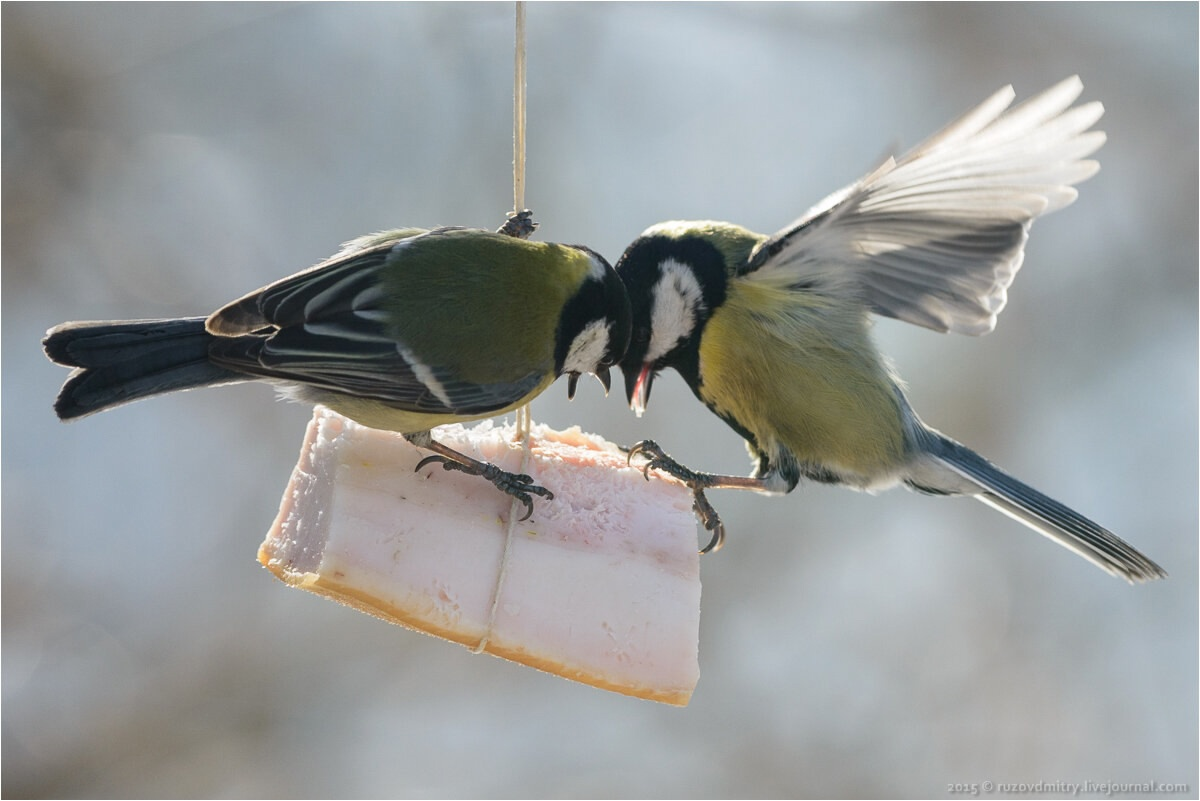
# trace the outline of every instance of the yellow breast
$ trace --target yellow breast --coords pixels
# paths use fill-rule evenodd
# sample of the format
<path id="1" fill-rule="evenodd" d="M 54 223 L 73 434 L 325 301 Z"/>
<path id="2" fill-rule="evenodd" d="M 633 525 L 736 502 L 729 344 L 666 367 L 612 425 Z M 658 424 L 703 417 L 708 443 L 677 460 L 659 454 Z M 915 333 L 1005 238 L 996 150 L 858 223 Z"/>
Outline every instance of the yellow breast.
<path id="1" fill-rule="evenodd" d="M 750 282 L 732 284 L 726 301 L 709 319 L 700 348 L 701 395 L 720 413 L 732 417 L 755 436 L 761 449 L 771 456 L 786 447 L 799 462 L 821 465 L 836 472 L 868 478 L 896 465 L 903 458 L 903 418 L 893 379 L 870 339 L 865 316 L 861 309 L 836 307 L 821 297 Z"/>

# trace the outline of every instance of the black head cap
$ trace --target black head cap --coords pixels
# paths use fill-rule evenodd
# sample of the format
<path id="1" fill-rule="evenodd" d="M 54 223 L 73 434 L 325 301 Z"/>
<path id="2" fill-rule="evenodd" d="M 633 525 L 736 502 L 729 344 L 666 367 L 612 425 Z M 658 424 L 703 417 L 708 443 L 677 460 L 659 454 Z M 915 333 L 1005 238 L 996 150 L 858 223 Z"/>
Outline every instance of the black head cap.
<path id="1" fill-rule="evenodd" d="M 724 302 L 727 282 L 725 261 L 719 249 L 701 233 L 674 234 L 653 232 L 638 238 L 628 247 L 615 268 L 629 295 L 633 326 L 629 346 L 621 362 L 628 398 L 635 408 L 644 407 L 654 375 L 663 368 L 675 367 L 694 389 L 699 380 L 699 340 L 705 323 L 714 310 Z"/>
<path id="2" fill-rule="evenodd" d="M 561 315 L 556 340 L 556 370 L 558 374 L 567 373 L 569 377 L 568 396 L 573 397 L 578 376 L 587 371 L 599 377 L 607 392 L 610 385 L 609 368 L 620 361 L 628 346 L 632 327 L 630 304 L 624 285 L 604 258 L 585 246 L 572 246 L 589 254 L 595 265 L 575 295 L 567 302 Z"/>

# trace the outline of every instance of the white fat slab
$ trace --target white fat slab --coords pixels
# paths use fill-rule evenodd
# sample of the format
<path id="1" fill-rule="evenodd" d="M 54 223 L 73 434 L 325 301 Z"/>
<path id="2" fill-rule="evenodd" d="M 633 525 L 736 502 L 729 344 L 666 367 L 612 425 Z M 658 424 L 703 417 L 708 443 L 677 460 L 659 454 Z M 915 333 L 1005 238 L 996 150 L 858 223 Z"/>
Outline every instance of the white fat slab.
<path id="1" fill-rule="evenodd" d="M 666 259 L 659 266 L 660 278 L 652 290 L 653 304 L 651 318 L 651 338 L 645 358 L 646 363 L 652 363 L 668 353 L 682 340 L 691 334 L 696 324 L 697 310 L 703 307 L 703 294 L 699 283 L 691 268 L 673 259 Z"/>
<path id="2" fill-rule="evenodd" d="M 439 380 L 435 377 L 431 368 L 418 359 L 413 352 L 397 344 L 398 353 L 402 356 L 412 369 L 415 376 L 444 406 L 451 407 L 451 401 L 444 387 Z"/>
<path id="3" fill-rule="evenodd" d="M 563 365 L 563 372 L 593 373 L 607 352 L 609 341 L 609 324 L 604 320 L 593 320 L 586 325 L 580 333 L 576 335 L 572 341 Z"/>

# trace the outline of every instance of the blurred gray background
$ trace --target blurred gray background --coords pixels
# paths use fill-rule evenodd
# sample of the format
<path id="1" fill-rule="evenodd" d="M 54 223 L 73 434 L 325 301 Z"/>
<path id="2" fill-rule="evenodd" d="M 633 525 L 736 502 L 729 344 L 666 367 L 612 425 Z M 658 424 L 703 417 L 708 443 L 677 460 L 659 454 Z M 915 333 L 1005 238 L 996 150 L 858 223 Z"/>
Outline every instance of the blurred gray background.
<path id="1" fill-rule="evenodd" d="M 3 5 L 3 795 L 18 796 L 596 797 L 947 796 L 956 782 L 1181 782 L 1197 793 L 1197 5 L 539 4 L 529 7 L 529 199 L 545 239 L 589 244 L 614 261 L 641 229 L 666 218 L 724 218 L 767 232 L 1011 82 L 1022 99 L 1075 72 L 1106 107 L 1102 169 L 1073 206 L 1038 223 L 997 331 L 985 338 L 949 337 L 883 320 L 876 329 L 924 419 L 1127 538 L 1169 569 L 1169 581 L 1131 588 L 977 502 L 804 486 L 786 498 L 717 493 L 731 539 L 723 553 L 704 559 L 700 682 L 690 708 L 674 709 L 577 685 L 380 622 L 279 583 L 254 560 L 295 460 L 309 412 L 257 384 L 159 398 L 68 426 L 55 421 L 50 404 L 66 372 L 41 356 L 42 332 L 62 320 L 204 314 L 244 292 L 316 262 L 356 235 L 392 226 L 498 225 L 511 205 L 512 4 Z M 750 466 L 739 439 L 668 373 L 642 421 L 589 381 L 570 405 L 560 384 L 533 405 L 536 421 L 584 427 L 626 444 L 651 434 L 692 467 L 744 473 Z"/>

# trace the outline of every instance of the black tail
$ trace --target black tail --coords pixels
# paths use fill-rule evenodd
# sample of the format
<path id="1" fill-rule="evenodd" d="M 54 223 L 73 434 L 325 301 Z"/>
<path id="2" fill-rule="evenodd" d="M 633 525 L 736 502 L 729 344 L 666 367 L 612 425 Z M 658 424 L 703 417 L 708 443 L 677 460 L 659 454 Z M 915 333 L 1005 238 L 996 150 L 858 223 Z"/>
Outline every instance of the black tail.
<path id="1" fill-rule="evenodd" d="M 213 365 L 208 359 L 208 348 L 214 337 L 205 330 L 205 317 L 114 322 L 73 322 L 60 325 L 48 331 L 43 343 L 47 356 L 54 362 L 76 368 L 62 387 L 54 405 L 56 413 L 63 420 L 81 417 L 139 399 L 173 391 L 250 380 L 248 376 Z"/>
<path id="2" fill-rule="evenodd" d="M 938 440 L 931 452 L 944 464 L 980 488 L 976 498 L 1036 530 L 1087 559 L 1108 572 L 1132 582 L 1139 582 L 1166 577 L 1165 571 L 1146 556 L 1103 527 L 1009 475 L 970 449 L 935 432 L 931 432 Z"/>

